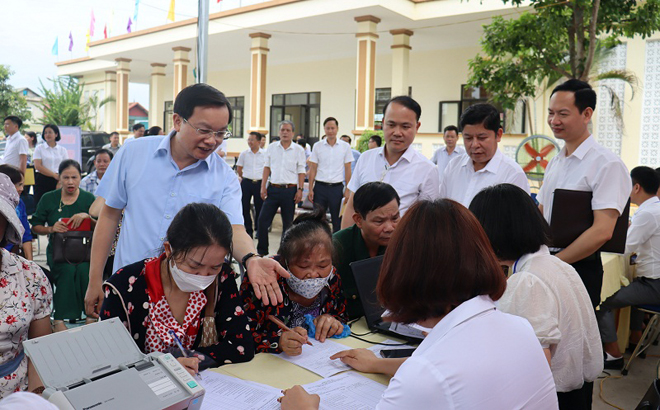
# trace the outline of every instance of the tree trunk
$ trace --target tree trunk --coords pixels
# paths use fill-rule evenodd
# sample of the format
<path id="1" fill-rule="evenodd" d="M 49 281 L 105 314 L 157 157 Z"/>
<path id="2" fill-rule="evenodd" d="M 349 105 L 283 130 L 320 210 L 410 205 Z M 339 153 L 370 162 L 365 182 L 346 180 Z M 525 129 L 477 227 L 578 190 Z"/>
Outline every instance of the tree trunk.
<path id="1" fill-rule="evenodd" d="M 577 70 L 575 74 L 574 78 L 581 78 L 585 71 L 585 56 L 586 46 L 585 41 L 584 18 L 584 9 L 576 4 L 574 10 L 574 21 L 576 32 L 576 45 L 577 49 L 575 66 L 577 66 Z"/>
<path id="2" fill-rule="evenodd" d="M 585 81 L 589 81 L 589 75 L 594 59 L 597 38 L 596 37 L 596 28 L 598 17 L 599 12 L 600 0 L 594 0 L 589 28 L 589 45 L 587 58 L 585 64 L 584 70 L 580 78 L 581 80 Z"/>

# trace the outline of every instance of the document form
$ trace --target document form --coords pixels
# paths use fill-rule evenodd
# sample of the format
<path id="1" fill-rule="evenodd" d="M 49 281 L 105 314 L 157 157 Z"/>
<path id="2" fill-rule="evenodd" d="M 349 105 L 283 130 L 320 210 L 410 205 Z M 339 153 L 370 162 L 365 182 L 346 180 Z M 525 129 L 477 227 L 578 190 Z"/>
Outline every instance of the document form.
<path id="1" fill-rule="evenodd" d="M 206 370 L 201 373 L 203 379 L 200 383 L 206 390 L 202 404 L 201 410 L 230 409 L 261 410 L 275 410 L 281 407 L 276 399 L 281 396 L 280 390 L 270 386 L 236 378 L 222 374 L 210 370 Z"/>
<path id="2" fill-rule="evenodd" d="M 302 346 L 302 354 L 298 356 L 289 356 L 283 353 L 276 356 L 291 363 L 304 368 L 325 378 L 352 368 L 338 360 L 331 360 L 330 357 L 338 352 L 351 349 L 350 347 L 334 342 L 329 339 L 322 343 L 316 340 L 313 346 L 305 345 Z"/>
<path id="3" fill-rule="evenodd" d="M 342 374 L 328 378 L 323 379 L 303 386 L 308 393 L 313 394 L 317 394 L 321 397 L 320 406 L 320 410 L 373 410 L 380 400 L 386 388 L 386 386 L 353 372 L 347 372 Z"/>

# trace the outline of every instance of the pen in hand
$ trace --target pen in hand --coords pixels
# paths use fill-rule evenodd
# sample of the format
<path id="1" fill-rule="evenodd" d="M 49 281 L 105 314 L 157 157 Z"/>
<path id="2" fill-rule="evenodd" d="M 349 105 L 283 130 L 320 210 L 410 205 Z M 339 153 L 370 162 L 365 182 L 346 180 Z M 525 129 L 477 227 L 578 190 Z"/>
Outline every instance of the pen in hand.
<path id="1" fill-rule="evenodd" d="M 173 338 L 174 341 L 177 346 L 185 358 L 189 358 L 189 357 L 184 348 L 180 340 L 174 331 L 170 329 L 169 332 Z M 197 371 L 195 375 L 201 379 L 201 375 Z"/>
<path id="2" fill-rule="evenodd" d="M 272 315 L 268 315 L 268 317 L 267 318 L 275 324 L 281 329 L 285 331 L 293 331 L 292 329 L 287 326 L 279 319 Z M 310 346 L 314 345 L 308 340 L 307 339 L 306 344 Z"/>

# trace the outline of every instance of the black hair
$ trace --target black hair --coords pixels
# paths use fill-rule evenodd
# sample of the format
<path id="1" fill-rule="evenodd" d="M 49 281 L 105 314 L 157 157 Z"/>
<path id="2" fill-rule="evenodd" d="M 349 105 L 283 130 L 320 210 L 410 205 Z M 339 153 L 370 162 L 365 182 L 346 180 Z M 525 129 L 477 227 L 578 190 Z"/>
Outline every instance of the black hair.
<path id="1" fill-rule="evenodd" d="M 95 158 L 99 156 L 101 154 L 105 154 L 109 155 L 111 161 L 113 159 L 113 155 L 111 151 L 107 149 L 101 148 L 95 152 Z"/>
<path id="2" fill-rule="evenodd" d="M 70 167 L 72 167 L 76 169 L 79 173 L 80 174 L 82 174 L 82 170 L 80 165 L 76 160 L 70 159 L 68 159 L 61 162 L 58 169 L 58 174 L 61 175 L 64 171 Z"/>
<path id="3" fill-rule="evenodd" d="M 537 252 L 542 245 L 550 245 L 551 231 L 548 224 L 532 198 L 523 189 L 511 184 L 500 184 L 482 189 L 473 199 L 469 208 L 479 221 L 490 241 L 493 249 L 500 260 L 516 260 L 526 254 Z"/>
<path id="4" fill-rule="evenodd" d="M 132 126 L 133 133 L 134 132 L 141 128 L 145 128 L 145 125 L 141 123 L 137 123 Z"/>
<path id="5" fill-rule="evenodd" d="M 45 136 L 46 129 L 51 128 L 56 135 L 55 141 L 59 141 L 61 140 L 61 136 L 60 131 L 58 126 L 54 124 L 46 124 L 43 129 L 42 134 L 42 138 L 45 142 L 46 141 Z"/>
<path id="6" fill-rule="evenodd" d="M 16 184 L 23 180 L 23 173 L 17 168 L 11 165 L 7 164 L 3 164 L 1 165 L 0 166 L 0 173 L 8 176 L 13 184 Z"/>
<path id="7" fill-rule="evenodd" d="M 264 136 L 260 133 L 256 131 L 253 131 L 249 133 L 249 135 L 253 135 L 255 137 L 257 141 L 261 141 L 261 140 L 263 137 Z"/>
<path id="8" fill-rule="evenodd" d="M 575 79 L 570 79 L 554 88 L 552 92 L 551 96 L 560 91 L 572 92 L 574 94 L 575 104 L 581 114 L 586 108 L 596 109 L 597 97 L 596 93 L 587 82 Z"/>
<path id="9" fill-rule="evenodd" d="M 391 201 L 396 199 L 398 205 L 400 205 L 400 198 L 397 192 L 390 184 L 382 182 L 370 182 L 360 187 L 355 193 L 353 200 L 354 209 L 364 220 L 369 213 L 390 203 Z"/>
<path id="10" fill-rule="evenodd" d="M 228 124 L 231 124 L 233 117 L 233 112 L 229 101 L 224 94 L 215 88 L 207 84 L 199 83 L 185 87 L 176 97 L 173 108 L 173 112 L 186 119 L 193 115 L 194 107 L 206 107 L 210 106 L 221 107 L 227 107 L 229 114 L 229 119 Z"/>
<path id="11" fill-rule="evenodd" d="M 145 133 L 145 136 L 149 136 L 160 135 L 160 133 L 162 130 L 163 129 L 159 126 L 152 126 L 154 127 L 150 127 Z"/>
<path id="12" fill-rule="evenodd" d="M 19 128 L 22 126 L 23 122 L 20 118 L 16 116 L 11 115 L 4 118 L 3 122 L 9 120 L 16 124 Z"/>
<path id="13" fill-rule="evenodd" d="M 294 262 L 300 257 L 305 255 L 319 245 L 323 246 L 330 251 L 333 261 L 335 260 L 335 256 L 334 247 L 332 239 L 332 232 L 327 221 L 325 209 L 322 207 L 317 207 L 312 211 L 301 214 L 294 220 L 292 225 L 283 235 L 278 253 L 281 257 L 283 262 L 288 265 Z"/>
<path id="14" fill-rule="evenodd" d="M 372 135 L 369 139 L 374 141 L 379 148 L 382 144 L 382 138 L 378 135 Z"/>
<path id="15" fill-rule="evenodd" d="M 342 138 L 347 138 L 348 140 L 349 145 L 352 141 L 351 137 L 347 135 L 343 135 L 339 138 L 341 139 Z"/>
<path id="16" fill-rule="evenodd" d="M 391 98 L 385 105 L 383 109 L 383 116 L 385 117 L 386 112 L 388 107 L 391 103 L 396 103 L 405 107 L 415 112 L 416 117 L 416 121 L 419 121 L 422 112 L 421 107 L 414 99 L 408 96 L 396 96 L 398 97 Z"/>
<path id="17" fill-rule="evenodd" d="M 466 125 L 483 125 L 488 130 L 494 131 L 497 134 L 502 127 L 501 124 L 500 114 L 496 107 L 487 103 L 478 103 L 470 106 L 461 114 L 459 122 L 461 128 L 463 131 Z"/>
<path id="18" fill-rule="evenodd" d="M 336 118 L 332 117 L 329 117 L 324 120 L 323 125 L 324 126 L 329 122 L 333 120 L 338 128 L 338 120 Z"/>
<path id="19" fill-rule="evenodd" d="M 443 134 L 449 131 L 454 131 L 458 136 L 459 131 L 458 127 L 457 127 L 453 125 L 449 125 L 445 127 L 443 131 Z"/>
<path id="20" fill-rule="evenodd" d="M 35 132 L 31 131 L 26 131 L 25 134 L 29 136 L 31 140 L 33 145 L 36 146 L 37 144 L 37 135 Z"/>
<path id="21" fill-rule="evenodd" d="M 633 185 L 639 184 L 646 194 L 655 195 L 660 187 L 660 177 L 656 171 L 656 170 L 646 166 L 639 166 L 632 169 L 630 173 Z"/>
<path id="22" fill-rule="evenodd" d="M 205 247 L 216 244 L 228 251 L 227 261 L 231 259 L 233 233 L 231 224 L 225 213 L 213 204 L 203 203 L 189 203 L 178 211 L 167 230 L 167 240 L 170 244 L 172 249 L 172 258 L 176 259 L 180 256 L 185 259 L 189 252 L 198 247 Z"/>
<path id="23" fill-rule="evenodd" d="M 307 142 L 305 138 L 299 138 L 296 142 L 303 147 L 306 147 Z"/>
<path id="24" fill-rule="evenodd" d="M 119 133 L 116 131 L 110 133 L 110 138 L 111 136 L 117 134 L 115 135 L 119 136 Z"/>

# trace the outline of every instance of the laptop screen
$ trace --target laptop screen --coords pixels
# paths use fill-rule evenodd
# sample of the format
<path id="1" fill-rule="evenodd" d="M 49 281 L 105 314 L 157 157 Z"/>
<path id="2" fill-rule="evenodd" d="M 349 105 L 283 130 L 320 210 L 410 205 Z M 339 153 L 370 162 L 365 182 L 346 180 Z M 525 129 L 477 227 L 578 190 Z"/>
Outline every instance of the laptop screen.
<path id="1" fill-rule="evenodd" d="M 385 310 L 378 301 L 376 290 L 381 265 L 383 260 L 383 255 L 350 263 L 351 268 L 354 276 L 363 309 L 365 313 L 365 318 L 369 329 L 373 329 L 374 326 L 381 321 L 381 317 Z"/>

